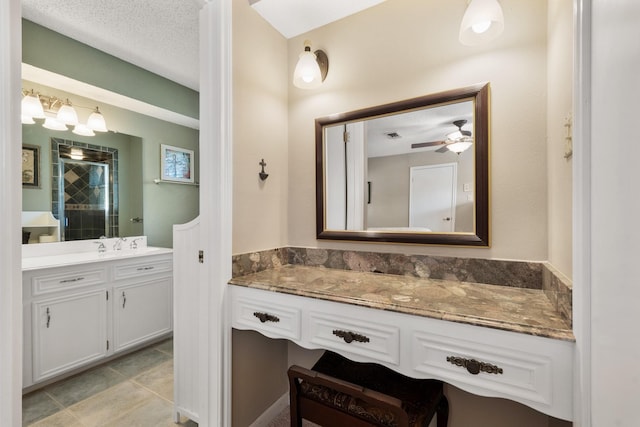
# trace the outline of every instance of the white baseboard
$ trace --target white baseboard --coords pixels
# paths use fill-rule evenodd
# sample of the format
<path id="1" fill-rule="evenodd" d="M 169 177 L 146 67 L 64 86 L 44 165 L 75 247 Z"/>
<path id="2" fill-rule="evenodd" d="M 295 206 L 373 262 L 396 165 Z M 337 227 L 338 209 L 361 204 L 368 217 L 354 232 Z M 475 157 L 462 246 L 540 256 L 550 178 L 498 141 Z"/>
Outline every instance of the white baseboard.
<path id="1" fill-rule="evenodd" d="M 283 395 L 275 402 L 252 423 L 249 427 L 265 427 L 285 409 L 289 404 L 289 394 L 288 392 Z"/>

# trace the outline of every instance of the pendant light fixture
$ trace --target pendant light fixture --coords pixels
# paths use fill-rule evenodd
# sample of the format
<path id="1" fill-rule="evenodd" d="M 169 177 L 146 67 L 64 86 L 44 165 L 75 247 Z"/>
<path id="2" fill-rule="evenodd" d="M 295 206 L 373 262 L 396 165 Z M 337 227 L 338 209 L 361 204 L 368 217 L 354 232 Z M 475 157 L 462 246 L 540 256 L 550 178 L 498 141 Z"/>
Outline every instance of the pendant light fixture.
<path id="1" fill-rule="evenodd" d="M 41 119 L 45 118 L 44 110 L 38 95 L 32 90 L 26 94 L 25 94 L 21 102 L 21 108 L 24 124 L 24 118 L 26 117 L 30 118 L 33 123 L 33 118 Z"/>
<path id="2" fill-rule="evenodd" d="M 300 55 L 294 71 L 293 79 L 293 83 L 296 87 L 304 89 L 314 89 L 320 86 L 325 79 L 328 72 L 328 58 L 325 52 L 321 50 L 311 51 L 311 42 L 305 39 L 304 46 L 304 50 Z"/>
<path id="3" fill-rule="evenodd" d="M 60 122 L 66 125 L 78 125 L 78 118 L 77 113 L 73 107 L 68 99 L 66 99 L 65 103 L 60 107 L 56 116 L 56 119 Z"/>
<path id="4" fill-rule="evenodd" d="M 504 29 L 504 18 L 502 9 L 497 0 L 471 0 L 466 10 L 461 23 L 459 35 L 459 39 L 462 44 L 470 46 L 486 43 L 500 36 Z"/>
<path id="5" fill-rule="evenodd" d="M 71 132 L 78 135 L 87 136 L 95 136 L 95 134 L 92 129 L 91 129 L 86 125 L 79 123 L 75 125 L 73 131 Z"/>
<path id="6" fill-rule="evenodd" d="M 56 118 L 50 117 L 46 117 L 44 122 L 42 126 L 47 129 L 52 130 L 60 131 L 64 131 L 68 130 L 67 126 L 63 123 L 59 122 Z"/>
<path id="7" fill-rule="evenodd" d="M 24 124 L 35 124 L 35 122 L 31 116 L 26 115 L 22 114 L 24 115 L 21 115 L 21 123 Z"/>
<path id="8" fill-rule="evenodd" d="M 107 132 L 108 130 L 106 127 L 104 116 L 100 112 L 97 106 L 89 117 L 87 121 L 87 128 L 93 131 L 102 132 Z"/>

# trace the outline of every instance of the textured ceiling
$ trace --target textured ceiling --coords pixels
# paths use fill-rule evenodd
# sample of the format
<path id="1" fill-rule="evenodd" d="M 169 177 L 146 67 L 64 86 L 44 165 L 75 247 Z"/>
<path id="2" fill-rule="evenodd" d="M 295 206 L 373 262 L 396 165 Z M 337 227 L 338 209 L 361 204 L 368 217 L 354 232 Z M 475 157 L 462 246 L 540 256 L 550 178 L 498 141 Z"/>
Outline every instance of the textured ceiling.
<path id="1" fill-rule="evenodd" d="M 23 17 L 38 24 L 191 88 L 197 90 L 199 86 L 199 30 L 198 17 L 201 6 L 207 0 L 22 0 L 22 13 Z M 285 37 L 289 38 L 334 21 L 383 1 L 377 0 L 246 0 Z"/>
<path id="2" fill-rule="evenodd" d="M 22 0 L 22 16 L 29 20 L 167 78 L 197 90 L 199 82 L 199 34 L 198 15 L 200 8 L 199 2 L 195 0 Z"/>

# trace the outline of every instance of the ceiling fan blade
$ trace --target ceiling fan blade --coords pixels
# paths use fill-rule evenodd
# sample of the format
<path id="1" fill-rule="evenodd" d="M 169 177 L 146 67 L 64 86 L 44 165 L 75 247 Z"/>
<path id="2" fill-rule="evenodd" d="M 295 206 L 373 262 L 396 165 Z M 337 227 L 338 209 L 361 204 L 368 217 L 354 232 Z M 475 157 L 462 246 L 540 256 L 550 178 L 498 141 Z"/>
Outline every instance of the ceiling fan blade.
<path id="1" fill-rule="evenodd" d="M 445 144 L 445 141 L 433 141 L 431 142 L 415 143 L 411 144 L 411 149 L 420 148 L 435 146 L 441 145 Z"/>
<path id="2" fill-rule="evenodd" d="M 437 153 L 444 153 L 449 151 L 449 150 L 446 145 L 442 147 L 437 150 L 434 151 Z"/>

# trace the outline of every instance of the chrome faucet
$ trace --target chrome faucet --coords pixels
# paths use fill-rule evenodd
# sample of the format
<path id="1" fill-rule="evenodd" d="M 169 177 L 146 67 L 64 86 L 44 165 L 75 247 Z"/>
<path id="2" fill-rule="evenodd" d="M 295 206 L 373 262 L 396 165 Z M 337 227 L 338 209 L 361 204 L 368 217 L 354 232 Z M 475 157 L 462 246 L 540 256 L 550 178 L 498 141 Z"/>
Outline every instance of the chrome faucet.
<path id="1" fill-rule="evenodd" d="M 127 241 L 127 239 L 123 237 L 119 237 L 115 243 L 114 244 L 113 249 L 114 251 L 121 250 L 122 248 L 122 243 Z"/>
<path id="2" fill-rule="evenodd" d="M 130 249 L 137 249 L 138 247 L 137 241 L 142 240 L 142 238 L 135 238 L 130 244 Z"/>
<path id="3" fill-rule="evenodd" d="M 96 241 L 93 243 L 98 244 L 98 251 L 99 253 L 103 253 L 106 252 L 106 247 L 103 242 L 100 241 Z"/>

